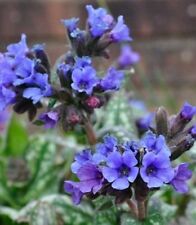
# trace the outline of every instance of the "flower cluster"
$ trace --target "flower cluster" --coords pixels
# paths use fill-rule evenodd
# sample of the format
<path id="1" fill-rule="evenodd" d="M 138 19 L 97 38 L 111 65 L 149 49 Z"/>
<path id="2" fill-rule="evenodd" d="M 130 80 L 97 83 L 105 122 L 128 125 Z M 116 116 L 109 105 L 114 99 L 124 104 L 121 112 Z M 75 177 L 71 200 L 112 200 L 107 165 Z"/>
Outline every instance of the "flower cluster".
<path id="1" fill-rule="evenodd" d="M 36 109 L 40 106 L 40 102 L 43 97 L 48 97 L 52 95 L 52 88 L 49 82 L 49 70 L 48 65 L 44 64 L 44 62 L 47 62 L 47 58 L 43 59 L 44 58 L 40 56 L 45 56 L 43 46 L 36 46 L 32 49 L 29 49 L 26 42 L 26 36 L 23 34 L 19 43 L 14 44 L 10 44 L 7 48 L 7 52 L 0 54 L 0 110 L 4 110 L 8 105 L 14 105 L 14 110 L 19 113 L 22 113 L 28 110 L 30 119 L 32 119 L 36 113 Z"/>
<path id="2" fill-rule="evenodd" d="M 27 45 L 26 40 L 26 36 L 23 34 L 19 43 L 9 45 L 6 52 L 0 55 L 0 110 L 4 110 L 8 105 L 13 105 L 14 110 L 18 113 L 28 112 L 30 121 L 34 119 L 36 115 L 37 109 L 43 106 L 42 102 L 47 103 L 43 98 L 48 98 L 49 102 L 47 109 L 33 122 L 36 124 L 43 125 L 47 128 L 53 128 L 60 122 L 64 130 L 72 129 L 77 124 L 84 124 L 87 117 L 94 112 L 94 109 L 99 108 L 107 102 L 108 97 L 112 91 L 118 91 L 123 80 L 124 74 L 122 70 L 125 66 L 132 65 L 139 60 L 139 56 L 126 46 L 120 57 L 120 65 L 109 67 L 107 71 L 99 73 L 94 66 L 92 57 L 99 56 L 109 57 L 107 46 L 113 43 L 120 43 L 126 41 L 131 41 L 130 33 L 128 28 L 124 23 L 123 16 L 119 16 L 117 21 L 102 8 L 95 9 L 90 5 L 86 6 L 88 14 L 86 30 L 81 30 L 78 26 L 79 18 L 73 18 L 62 21 L 67 30 L 68 37 L 71 43 L 70 50 L 58 64 L 56 70 L 56 77 L 55 81 L 51 82 L 50 73 L 50 66 L 47 54 L 42 45 L 37 45 L 30 49 Z"/>
<path id="3" fill-rule="evenodd" d="M 67 20 L 61 20 L 67 29 L 69 38 L 72 44 L 72 46 L 76 53 L 79 57 L 84 56 L 103 56 L 107 58 L 108 54 L 106 48 L 113 43 L 120 43 L 126 41 L 131 41 L 130 33 L 129 28 L 125 25 L 124 21 L 123 16 L 119 16 L 116 21 L 106 10 L 102 8 L 94 9 L 91 5 L 87 5 L 86 8 L 88 14 L 87 23 L 87 30 L 81 30 L 78 26 L 79 18 L 72 18 Z"/>
<path id="4" fill-rule="evenodd" d="M 108 135 L 104 137 L 103 142 L 96 145 L 96 149 L 94 153 L 89 149 L 87 149 L 75 156 L 75 160 L 72 165 L 72 172 L 76 174 L 79 180 L 78 182 L 70 181 L 65 181 L 65 190 L 72 195 L 73 200 L 77 205 L 85 194 L 89 198 L 94 198 L 100 195 L 110 195 L 115 196 L 117 202 L 121 202 L 132 196 L 133 189 L 138 195 L 138 184 L 143 192 L 145 189 L 147 193 L 161 187 L 165 184 L 173 186 L 176 191 L 184 193 L 189 189 L 186 182 L 191 176 L 191 172 L 188 168 L 188 163 L 183 163 L 174 168 L 173 168 L 170 157 L 171 156 L 171 152 L 166 143 L 164 136 L 155 134 L 149 131 L 144 136 L 141 140 L 137 141 L 132 140 L 132 141 L 124 143 L 119 143 L 115 137 Z"/>

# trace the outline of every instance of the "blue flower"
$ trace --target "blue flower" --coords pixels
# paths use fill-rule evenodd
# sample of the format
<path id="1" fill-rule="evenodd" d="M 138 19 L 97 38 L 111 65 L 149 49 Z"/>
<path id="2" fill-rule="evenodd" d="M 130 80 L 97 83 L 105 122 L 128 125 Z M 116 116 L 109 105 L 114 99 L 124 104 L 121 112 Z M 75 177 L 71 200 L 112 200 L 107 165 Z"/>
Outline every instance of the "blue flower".
<path id="1" fill-rule="evenodd" d="M 87 66 L 91 66 L 92 62 L 91 58 L 88 56 L 85 56 L 81 57 L 77 57 L 74 65 L 74 68 L 83 68 Z"/>
<path id="2" fill-rule="evenodd" d="M 157 154 L 154 154 L 153 152 L 149 152 L 145 154 L 142 161 L 142 166 L 140 169 L 140 173 L 141 177 L 150 189 L 151 188 L 161 187 L 164 183 L 168 183 L 173 179 L 174 175 L 174 171 L 171 166 L 170 158 L 166 155 L 161 153 Z"/>
<path id="3" fill-rule="evenodd" d="M 124 45 L 121 49 L 121 53 L 119 58 L 118 59 L 118 63 L 121 68 L 124 68 L 128 66 L 133 66 L 133 65 L 138 63 L 140 59 L 140 55 L 136 52 L 135 53 L 129 45 Z"/>
<path id="4" fill-rule="evenodd" d="M 29 49 L 26 42 L 26 36 L 27 35 L 23 34 L 21 36 L 21 41 L 17 43 L 8 45 L 7 50 L 8 52 L 5 54 L 10 55 L 16 57 L 21 57 L 25 56 L 28 51 L 29 53 Z"/>
<path id="5" fill-rule="evenodd" d="M 193 120 L 191 119 L 195 116 L 193 115 L 196 115 L 196 106 L 193 106 L 187 102 L 186 101 L 180 111 L 180 115 L 183 119 L 188 121 Z"/>
<path id="6" fill-rule="evenodd" d="M 119 190 L 123 190 L 128 188 L 130 184 L 134 182 L 138 174 L 139 168 L 135 166 L 139 163 L 138 162 L 134 155 L 131 151 L 125 151 L 122 155 L 118 152 L 114 152 L 110 154 L 109 155 L 107 159 L 107 167 L 104 167 L 102 171 L 104 177 L 108 182 L 112 183 L 112 187 L 115 189 Z"/>
<path id="7" fill-rule="evenodd" d="M 142 147 L 141 143 L 138 141 L 130 141 L 126 142 L 123 146 L 124 147 L 126 151 L 130 151 L 131 150 L 134 154 L 135 156 L 137 154 Z"/>
<path id="8" fill-rule="evenodd" d="M 23 93 L 23 97 L 29 99 L 31 99 L 33 103 L 34 104 L 38 103 L 43 97 L 48 97 L 52 95 L 52 88 L 50 84 L 48 82 L 48 75 L 46 74 L 35 73 L 37 74 L 34 77 L 33 75 L 34 82 L 31 83 L 32 86 L 25 89 Z"/>
<path id="9" fill-rule="evenodd" d="M 40 114 L 39 119 L 41 121 L 44 123 L 46 129 L 53 128 L 55 127 L 59 119 L 59 115 L 58 112 L 52 111 L 51 111 L 44 113 Z"/>
<path id="10" fill-rule="evenodd" d="M 170 182 L 170 183 L 174 188 L 177 192 L 184 193 L 188 192 L 189 189 L 187 184 L 186 181 L 192 177 L 192 173 L 189 169 L 188 166 L 190 165 L 187 163 L 182 163 L 174 169 L 174 177 Z"/>
<path id="11" fill-rule="evenodd" d="M 72 195 L 72 199 L 73 203 L 77 205 L 78 204 L 79 204 L 83 196 L 83 193 L 81 192 L 79 186 L 80 188 L 80 183 L 78 182 L 69 181 L 65 181 L 64 186 L 64 190 L 68 193 Z"/>
<path id="12" fill-rule="evenodd" d="M 110 33 L 111 40 L 114 42 L 131 41 L 132 39 L 130 38 L 129 29 L 124 23 L 124 21 L 123 16 L 119 16 L 116 24 Z"/>
<path id="13" fill-rule="evenodd" d="M 86 149 L 84 150 L 80 153 L 76 154 L 75 158 L 73 159 L 76 160 L 72 163 L 71 168 L 72 172 L 76 174 L 77 174 L 78 170 L 82 167 L 81 166 L 88 162 L 92 162 L 92 156 L 91 151 L 90 149 Z"/>
<path id="14" fill-rule="evenodd" d="M 87 5 L 86 8 L 88 12 L 88 22 L 90 27 L 90 31 L 93 37 L 99 37 L 103 35 L 106 31 L 110 29 L 112 24 L 113 24 L 113 18 L 112 16 L 108 14 L 106 10 L 102 8 L 94 9 L 91 5 Z"/>
<path id="15" fill-rule="evenodd" d="M 103 184 L 103 177 L 101 172 L 97 167 L 97 166 L 89 162 L 87 162 L 87 163 L 80 167 L 81 168 L 77 171 L 77 175 L 80 181 L 78 182 L 66 181 L 64 187 L 67 192 L 72 194 L 72 198 L 76 205 L 77 204 L 80 202 L 80 201 L 84 193 L 91 193 L 95 194 L 102 188 Z"/>
<path id="16" fill-rule="evenodd" d="M 100 84 L 103 89 L 103 90 L 107 91 L 108 90 L 117 90 L 119 89 L 121 84 L 124 77 L 124 74 L 120 71 L 116 70 L 115 68 L 111 67 L 108 71 L 105 77 L 101 80 Z"/>
<path id="17" fill-rule="evenodd" d="M 3 111 L 8 105 L 13 103 L 15 102 L 15 98 L 16 96 L 15 92 L 3 86 L 0 86 L 0 111 Z"/>
<path id="18" fill-rule="evenodd" d="M 93 91 L 93 89 L 98 83 L 98 79 L 96 75 L 96 71 L 91 67 L 90 66 L 86 66 L 85 68 L 78 69 L 74 69 L 72 73 L 72 78 L 73 84 L 72 82 L 71 87 L 75 90 L 79 92 L 84 92 L 89 95 L 91 95 Z"/>
<path id="19" fill-rule="evenodd" d="M 61 21 L 68 30 L 70 33 L 77 29 L 78 24 L 79 20 L 79 18 L 74 18 L 74 17 L 70 19 L 63 19 L 65 20 L 62 19 Z"/>
<path id="20" fill-rule="evenodd" d="M 156 135 L 149 131 L 145 135 L 142 139 L 141 142 L 142 142 L 144 147 L 147 152 L 152 152 L 156 154 L 160 153 L 167 155 L 165 156 L 170 156 L 171 154 L 171 153 L 166 143 L 165 138 L 163 135 L 156 136 Z"/>
<path id="21" fill-rule="evenodd" d="M 96 145 L 96 151 L 94 155 L 93 156 L 93 161 L 98 164 L 101 163 L 105 162 L 107 158 L 108 155 L 112 152 L 117 150 L 117 146 L 118 144 L 117 140 L 114 136 L 110 135 L 105 135 L 103 139 L 103 143 L 100 143 Z"/>

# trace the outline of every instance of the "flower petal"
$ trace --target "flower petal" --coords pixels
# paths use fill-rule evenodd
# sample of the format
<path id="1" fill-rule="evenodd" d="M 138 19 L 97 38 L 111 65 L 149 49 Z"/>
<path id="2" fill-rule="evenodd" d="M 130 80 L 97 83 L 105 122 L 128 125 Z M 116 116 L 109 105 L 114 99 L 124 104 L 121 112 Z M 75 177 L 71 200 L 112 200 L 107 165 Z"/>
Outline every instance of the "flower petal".
<path id="1" fill-rule="evenodd" d="M 123 190 L 129 187 L 129 185 L 130 185 L 128 181 L 125 177 L 123 178 L 119 178 L 115 180 L 112 184 L 112 187 L 115 189 L 119 190 Z"/>
<path id="2" fill-rule="evenodd" d="M 108 182 L 112 182 L 118 178 L 118 171 L 117 170 L 112 168 L 104 167 L 102 171 L 104 177 Z"/>

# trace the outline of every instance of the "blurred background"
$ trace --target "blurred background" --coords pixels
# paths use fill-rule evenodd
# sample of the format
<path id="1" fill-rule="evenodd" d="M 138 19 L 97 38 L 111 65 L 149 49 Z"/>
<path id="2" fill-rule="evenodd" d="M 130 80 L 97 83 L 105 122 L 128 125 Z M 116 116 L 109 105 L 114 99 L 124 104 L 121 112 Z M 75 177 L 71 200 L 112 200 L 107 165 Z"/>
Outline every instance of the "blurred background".
<path id="1" fill-rule="evenodd" d="M 161 104 L 169 106 L 171 110 L 182 104 L 186 100 L 190 101 L 192 104 L 196 104 L 196 65 L 195 61 L 196 55 L 196 0 L 110 0 L 105 1 L 70 0 L 0 0 L 0 51 L 4 51 L 7 44 L 11 42 L 18 41 L 21 33 L 26 33 L 31 44 L 40 43 L 45 43 L 52 62 L 53 64 L 58 56 L 65 53 L 67 46 L 67 41 L 64 28 L 60 22 L 62 18 L 78 17 L 83 18 L 80 25 L 84 27 L 84 21 L 86 17 L 86 12 L 84 8 L 86 4 L 100 5 L 104 6 L 105 3 L 115 17 L 120 14 L 123 14 L 127 23 L 131 29 L 132 36 L 134 40 L 132 43 L 133 48 L 141 54 L 141 61 L 136 71 L 137 75 L 134 81 L 142 98 L 146 99 L 153 107 Z"/>

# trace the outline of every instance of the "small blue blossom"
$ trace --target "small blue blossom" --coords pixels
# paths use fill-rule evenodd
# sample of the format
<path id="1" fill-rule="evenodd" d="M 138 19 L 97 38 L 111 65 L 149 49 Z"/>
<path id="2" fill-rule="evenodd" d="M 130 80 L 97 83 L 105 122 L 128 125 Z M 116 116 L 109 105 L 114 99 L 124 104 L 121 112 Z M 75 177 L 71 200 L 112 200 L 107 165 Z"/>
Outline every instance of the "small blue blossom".
<path id="1" fill-rule="evenodd" d="M 142 166 L 140 170 L 140 173 L 141 177 L 150 189 L 151 188 L 161 187 L 164 183 L 168 183 L 172 180 L 174 176 L 174 172 L 171 166 L 170 158 L 166 155 L 161 153 L 157 154 L 154 154 L 153 152 L 149 152 L 145 154 L 142 161 Z"/>
<path id="2" fill-rule="evenodd" d="M 103 139 L 103 143 L 100 143 L 96 145 L 96 152 L 93 156 L 93 161 L 98 164 L 101 163 L 105 162 L 107 158 L 108 155 L 114 151 L 118 150 L 117 149 L 117 145 L 118 145 L 117 139 L 114 136 L 110 135 L 105 135 Z"/>
<path id="3" fill-rule="evenodd" d="M 131 47 L 128 45 L 124 45 L 121 49 L 121 53 L 119 58 L 118 59 L 118 63 L 121 68 L 126 68 L 128 66 L 133 66 L 133 65 L 138 63 L 140 60 L 140 56 L 137 52 L 133 51 Z"/>
<path id="4" fill-rule="evenodd" d="M 16 96 L 15 92 L 3 86 L 0 86 L 0 111 L 3 111 L 8 105 L 13 103 L 15 102 L 15 98 Z"/>
<path id="5" fill-rule="evenodd" d="M 93 89 L 98 83 L 98 79 L 96 75 L 96 71 L 91 67 L 90 66 L 86 66 L 85 68 L 78 69 L 74 69 L 72 74 L 72 78 L 73 84 L 72 82 L 71 87 L 75 90 L 79 92 L 84 92 L 89 95 L 91 95 L 93 91 Z"/>
<path id="6" fill-rule="evenodd" d="M 73 159 L 76 160 L 72 163 L 71 168 L 72 172 L 76 174 L 77 174 L 78 170 L 82 167 L 81 166 L 88 162 L 91 162 L 92 160 L 92 156 L 91 151 L 90 149 L 86 149 L 84 150 L 80 153 L 76 154 L 75 158 Z"/>
<path id="7" fill-rule="evenodd" d="M 160 153 L 167 155 L 165 156 L 170 156 L 171 154 L 171 153 L 166 143 L 165 138 L 163 135 L 156 136 L 156 135 L 149 131 L 145 135 L 142 139 L 141 142 L 142 142 L 144 147 L 147 152 L 152 152 L 156 154 Z"/>
<path id="8" fill-rule="evenodd" d="M 193 120 L 191 119 L 195 116 L 193 115 L 196 115 L 196 106 L 193 106 L 187 102 L 186 101 L 180 111 L 180 116 L 184 119 L 188 121 Z"/>
<path id="9" fill-rule="evenodd" d="M 72 195 L 72 200 L 75 205 L 78 205 L 80 202 L 84 194 L 81 192 L 79 186 L 80 188 L 80 183 L 78 182 L 69 181 L 65 181 L 64 186 L 64 190 L 68 193 Z"/>
<path id="10" fill-rule="evenodd" d="M 68 30 L 70 33 L 77 29 L 78 24 L 79 20 L 79 18 L 72 18 L 70 19 L 63 19 L 65 20 L 62 19 L 61 21 Z"/>
<path id="11" fill-rule="evenodd" d="M 74 65 L 74 68 L 83 68 L 87 66 L 91 66 L 92 62 L 91 58 L 87 56 L 82 56 L 84 57 L 77 57 Z"/>
<path id="12" fill-rule="evenodd" d="M 43 113 L 39 116 L 39 120 L 43 122 L 45 126 L 46 129 L 50 129 L 55 127 L 59 119 L 59 115 L 58 112 L 52 111 L 48 111 L 50 112 Z"/>
<path id="13" fill-rule="evenodd" d="M 91 5 L 87 5 L 86 8 L 88 12 L 88 22 L 90 27 L 90 31 L 93 37 L 99 37 L 103 35 L 106 31 L 110 29 L 112 24 L 113 24 L 113 18 L 112 16 L 108 14 L 106 10 L 102 8 L 94 9 Z"/>
<path id="14" fill-rule="evenodd" d="M 109 155 L 107 159 L 107 167 L 103 167 L 103 175 L 106 180 L 111 183 L 113 188 L 119 190 L 123 190 L 128 188 L 131 182 L 132 184 L 136 178 L 138 174 L 139 169 L 136 166 L 138 162 L 134 155 L 131 151 L 125 151 L 122 155 L 118 152 L 114 152 L 110 154 Z"/>
<path id="15" fill-rule="evenodd" d="M 124 21 L 123 16 L 119 16 L 116 24 L 110 33 L 111 40 L 114 42 L 115 42 L 131 41 L 132 39 L 130 37 L 130 32 L 128 27 L 124 23 Z"/>
<path id="16" fill-rule="evenodd" d="M 48 82 L 48 76 L 49 75 L 45 74 L 36 73 L 36 76 L 33 77 L 34 81 L 33 83 L 32 81 L 32 87 L 29 87 L 24 90 L 23 95 L 24 98 L 31 99 L 33 103 L 34 104 L 38 103 L 43 97 L 48 97 L 52 95 L 52 88 L 50 84 Z"/>
<path id="17" fill-rule="evenodd" d="M 125 149 L 125 151 L 130 151 L 131 150 L 134 154 L 135 156 L 137 154 L 142 147 L 141 143 L 138 141 L 130 141 L 126 142 L 123 146 Z"/>
<path id="18" fill-rule="evenodd" d="M 188 179 L 190 179 L 192 177 L 192 173 L 191 170 L 189 170 L 188 166 L 190 165 L 187 163 L 182 163 L 174 169 L 174 177 L 170 182 L 170 183 L 174 188 L 177 192 L 184 193 L 188 192 L 189 189 L 187 183 L 186 183 Z"/>
<path id="19" fill-rule="evenodd" d="M 20 57 L 20 58 L 26 55 L 27 52 L 29 52 L 29 49 L 26 42 L 26 36 L 27 35 L 23 34 L 21 36 L 21 41 L 17 43 L 8 45 L 7 50 L 8 52 L 5 54 L 16 57 Z"/>
<path id="20" fill-rule="evenodd" d="M 101 172 L 97 167 L 97 166 L 89 162 L 87 162 L 87 163 L 80 167 L 81 168 L 77 171 L 77 175 L 80 181 L 79 182 L 65 181 L 65 186 L 64 184 L 65 191 L 72 194 L 72 198 L 74 203 L 77 204 L 79 203 L 84 193 L 91 193 L 95 194 L 102 188 L 103 184 L 103 177 Z"/>
<path id="21" fill-rule="evenodd" d="M 108 90 L 117 90 L 119 89 L 121 84 L 124 77 L 124 74 L 120 71 L 116 70 L 115 68 L 111 67 L 108 71 L 104 78 L 101 80 L 100 85 L 103 89 L 103 90 L 107 91 Z"/>

